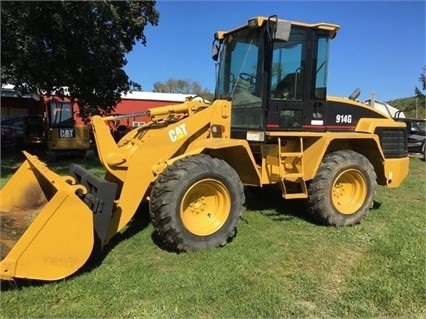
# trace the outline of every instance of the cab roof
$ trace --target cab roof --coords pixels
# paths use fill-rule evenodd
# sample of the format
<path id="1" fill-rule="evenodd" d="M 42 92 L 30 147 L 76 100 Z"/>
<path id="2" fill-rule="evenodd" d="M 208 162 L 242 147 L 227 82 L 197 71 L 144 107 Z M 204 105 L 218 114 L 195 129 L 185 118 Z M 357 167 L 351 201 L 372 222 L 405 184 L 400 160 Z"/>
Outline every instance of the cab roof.
<path id="1" fill-rule="evenodd" d="M 260 17 L 255 17 L 248 20 L 247 24 L 241 26 L 231 30 L 227 31 L 220 31 L 216 32 L 214 36 L 216 40 L 221 40 L 229 33 L 235 32 L 239 30 L 244 29 L 250 26 L 255 26 L 259 27 L 263 25 L 269 19 L 275 21 L 278 19 L 274 17 L 268 17 L 258 16 Z M 335 38 L 336 32 L 340 29 L 340 25 L 328 23 L 322 22 L 310 24 L 308 23 L 294 21 L 290 21 L 292 26 L 296 26 L 305 28 L 323 30 L 329 32 L 330 38 Z M 277 20 L 282 20 L 281 18 Z"/>

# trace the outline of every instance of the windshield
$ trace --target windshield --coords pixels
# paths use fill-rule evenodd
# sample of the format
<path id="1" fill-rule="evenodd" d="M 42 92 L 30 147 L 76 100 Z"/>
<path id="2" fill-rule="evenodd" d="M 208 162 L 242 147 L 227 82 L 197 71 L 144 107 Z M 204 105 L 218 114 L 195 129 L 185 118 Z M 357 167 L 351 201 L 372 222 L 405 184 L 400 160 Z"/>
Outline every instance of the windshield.
<path id="1" fill-rule="evenodd" d="M 51 126 L 73 126 L 74 124 L 73 112 L 73 108 L 71 103 L 62 103 L 51 101 L 50 104 L 50 113 L 49 111 Z"/>
<path id="2" fill-rule="evenodd" d="M 418 126 L 422 131 L 426 131 L 426 120 L 417 120 L 416 122 Z"/>
<path id="3" fill-rule="evenodd" d="M 262 115 L 262 87 L 263 83 L 262 79 L 263 71 L 263 28 L 247 28 L 228 35 L 226 37 L 223 42 L 223 47 L 220 54 L 219 70 L 216 87 L 216 99 L 231 99 L 233 106 L 232 110 L 231 125 L 235 127 L 261 127 L 263 122 Z"/>

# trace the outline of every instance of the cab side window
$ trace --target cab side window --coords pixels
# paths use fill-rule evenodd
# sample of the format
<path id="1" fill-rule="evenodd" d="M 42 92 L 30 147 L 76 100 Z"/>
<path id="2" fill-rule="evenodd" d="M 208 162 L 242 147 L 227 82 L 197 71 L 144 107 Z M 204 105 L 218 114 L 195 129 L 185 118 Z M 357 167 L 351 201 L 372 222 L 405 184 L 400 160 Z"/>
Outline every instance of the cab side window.
<path id="1" fill-rule="evenodd" d="M 314 83 L 312 95 L 312 100 L 325 100 L 326 98 L 327 77 L 327 73 L 328 49 L 329 39 L 328 34 L 327 36 L 319 37 L 317 41 L 317 51 L 313 66 L 314 68 L 313 72 L 314 78 Z"/>
<path id="2" fill-rule="evenodd" d="M 304 81 L 305 61 L 306 35 L 306 31 L 299 29 L 293 29 L 289 39 L 289 41 L 275 41 L 274 46 L 272 62 L 271 91 L 271 99 L 290 100 L 294 100 L 299 101 L 303 100 L 303 95 L 304 89 L 303 85 Z"/>

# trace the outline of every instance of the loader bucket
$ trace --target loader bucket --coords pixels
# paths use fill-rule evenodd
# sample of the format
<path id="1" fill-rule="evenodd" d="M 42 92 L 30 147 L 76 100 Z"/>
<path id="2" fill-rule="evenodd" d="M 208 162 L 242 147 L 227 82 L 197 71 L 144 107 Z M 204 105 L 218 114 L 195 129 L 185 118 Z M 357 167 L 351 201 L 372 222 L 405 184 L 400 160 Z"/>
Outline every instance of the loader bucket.
<path id="1" fill-rule="evenodd" d="M 94 237 L 93 216 L 92 212 L 76 194 L 76 190 L 83 194 L 87 190 L 81 185 L 73 185 L 72 176 L 62 177 L 51 171 L 36 157 L 24 152 L 27 159 L 0 191 L 0 216 L 1 230 L 0 235 L 1 243 L 0 280 L 12 280 L 16 278 L 23 278 L 47 280 L 55 280 L 63 278 L 75 272 L 86 262 L 90 255 L 94 244 Z"/>

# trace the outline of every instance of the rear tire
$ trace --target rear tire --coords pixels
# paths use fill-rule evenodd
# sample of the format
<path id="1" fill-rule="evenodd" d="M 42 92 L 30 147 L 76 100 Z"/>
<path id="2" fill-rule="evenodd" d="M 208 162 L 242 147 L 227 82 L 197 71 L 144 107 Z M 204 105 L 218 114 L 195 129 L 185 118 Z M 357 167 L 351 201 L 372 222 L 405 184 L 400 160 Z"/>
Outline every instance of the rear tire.
<path id="1" fill-rule="evenodd" d="M 320 222 L 325 225 L 342 226 L 350 226 L 359 223 L 368 213 L 373 204 L 374 196 L 377 187 L 376 174 L 372 165 L 367 158 L 360 154 L 350 150 L 342 150 L 327 154 L 324 158 L 319 168 L 316 176 L 309 185 L 308 192 L 309 196 L 307 201 L 309 212 Z"/>
<path id="2" fill-rule="evenodd" d="M 201 154 L 200 155 L 190 156 L 177 161 L 166 169 L 158 178 L 151 191 L 150 210 L 150 215 L 153 226 L 166 243 L 174 250 L 190 252 L 208 248 L 223 246 L 235 236 L 237 227 L 244 208 L 245 199 L 243 186 L 235 170 L 222 160 Z"/>

